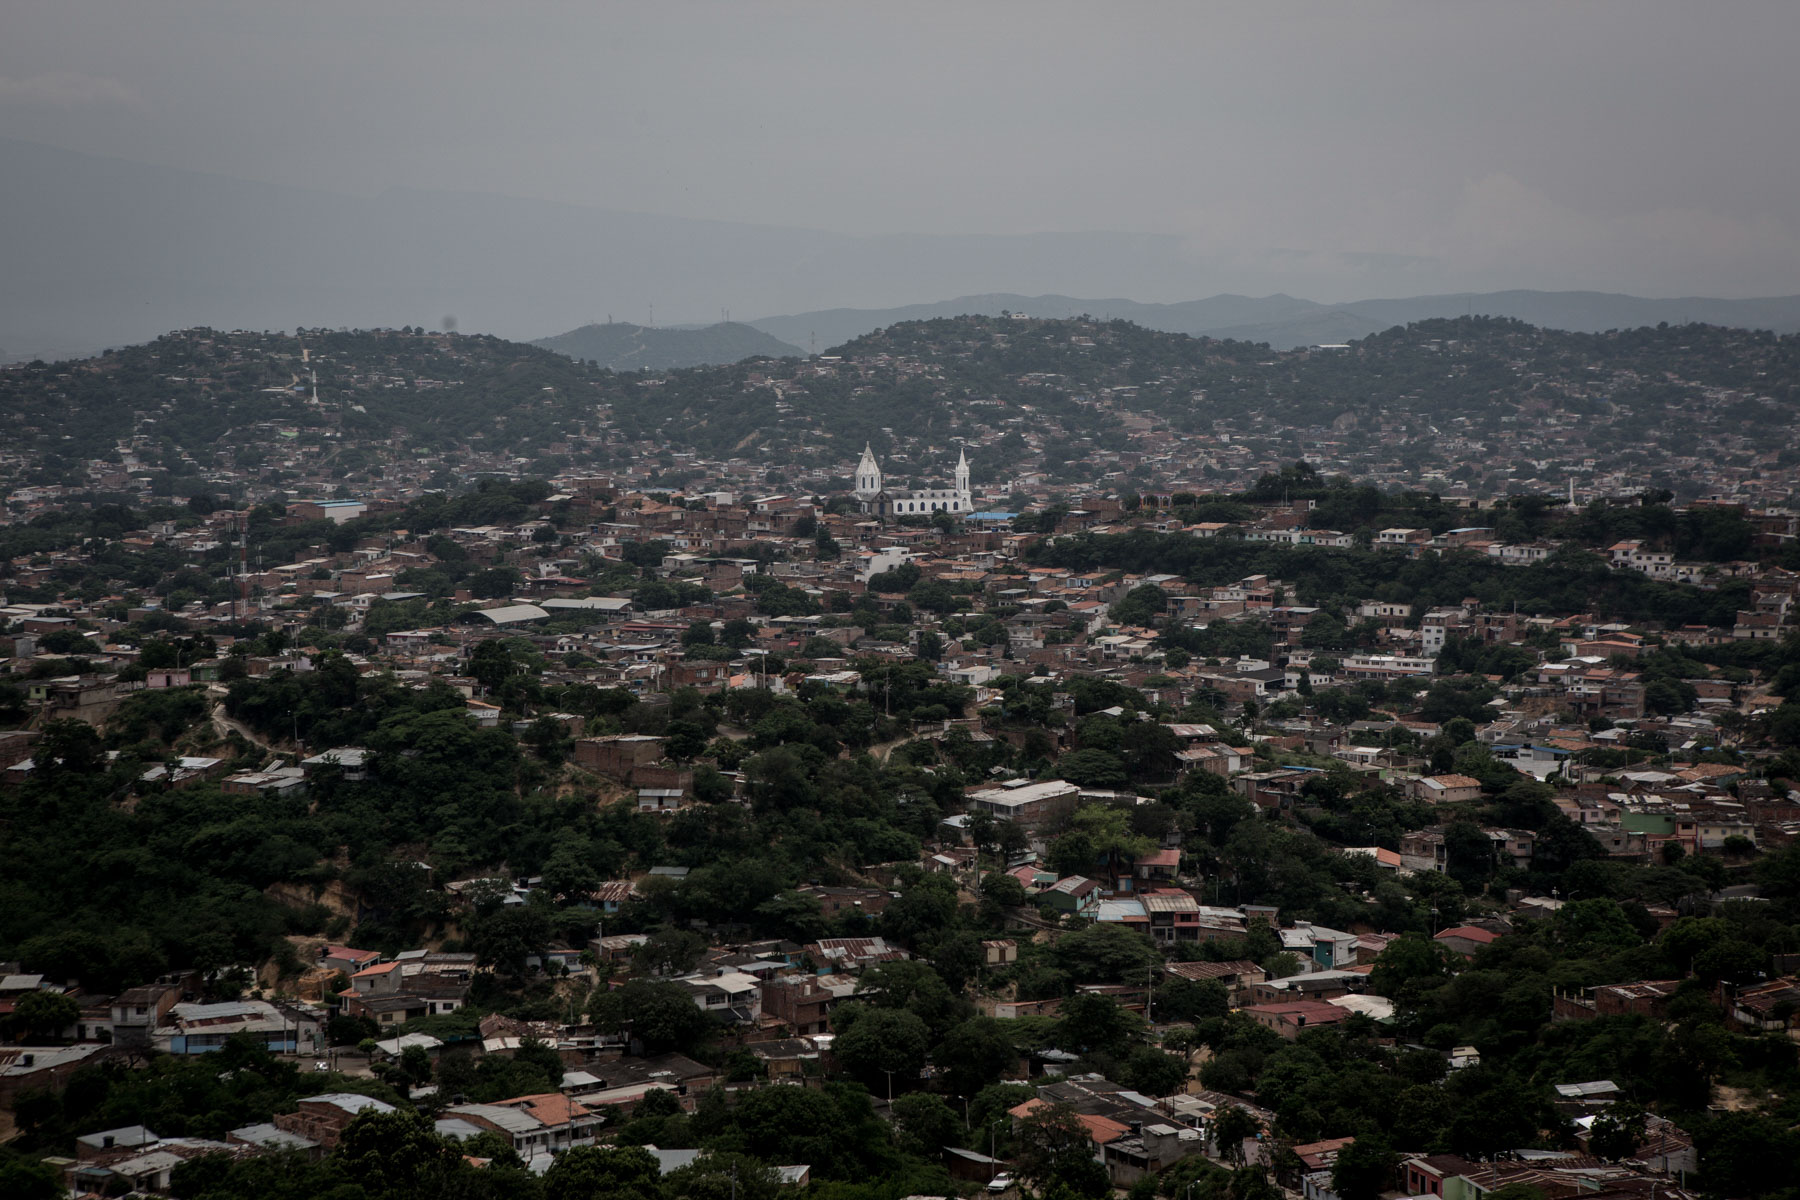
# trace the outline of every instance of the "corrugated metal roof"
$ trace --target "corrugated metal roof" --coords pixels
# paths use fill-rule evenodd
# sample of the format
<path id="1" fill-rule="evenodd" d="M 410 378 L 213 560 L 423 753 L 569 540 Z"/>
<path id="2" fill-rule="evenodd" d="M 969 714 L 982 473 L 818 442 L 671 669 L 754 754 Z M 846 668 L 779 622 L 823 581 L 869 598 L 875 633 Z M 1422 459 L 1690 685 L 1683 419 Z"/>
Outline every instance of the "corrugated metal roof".
<path id="1" fill-rule="evenodd" d="M 547 619 L 550 614 L 544 609 L 534 604 L 517 604 L 488 609 L 476 610 L 466 615 L 472 618 L 484 618 L 497 625 Z"/>

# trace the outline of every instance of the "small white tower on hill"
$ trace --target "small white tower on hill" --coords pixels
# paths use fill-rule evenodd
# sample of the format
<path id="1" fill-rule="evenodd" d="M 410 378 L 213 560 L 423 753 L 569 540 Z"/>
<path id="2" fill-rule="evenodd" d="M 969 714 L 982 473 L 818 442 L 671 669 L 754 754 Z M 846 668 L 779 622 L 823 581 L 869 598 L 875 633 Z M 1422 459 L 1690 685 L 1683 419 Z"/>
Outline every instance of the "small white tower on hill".
<path id="1" fill-rule="evenodd" d="M 954 482 L 954 488 L 959 495 L 964 509 L 972 508 L 972 493 L 970 485 L 970 471 L 965 449 L 959 451 L 959 459 L 955 469 Z"/>

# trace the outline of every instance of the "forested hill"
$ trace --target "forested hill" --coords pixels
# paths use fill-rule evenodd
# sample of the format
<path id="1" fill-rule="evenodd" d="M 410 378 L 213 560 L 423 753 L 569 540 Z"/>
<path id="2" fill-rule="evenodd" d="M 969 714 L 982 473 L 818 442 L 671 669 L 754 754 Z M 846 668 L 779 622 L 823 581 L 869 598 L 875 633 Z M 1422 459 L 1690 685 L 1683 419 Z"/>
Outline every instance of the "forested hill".
<path id="1" fill-rule="evenodd" d="M 777 337 L 803 344 L 812 335 L 825 344 L 839 343 L 891 324 L 975 313 L 994 315 L 1019 311 L 1039 317 L 1068 318 L 1090 313 L 1122 318 L 1152 329 L 1198 336 L 1266 342 L 1280 350 L 1359 339 L 1399 324 L 1473 314 L 1516 319 L 1551 329 L 1596 332 L 1619 328 L 1694 321 L 1784 333 L 1800 332 L 1800 296 L 1731 300 L 1700 298 L 1654 299 L 1595 292 L 1548 292 L 1524 290 L 1478 294 L 1455 294 L 1360 300 L 1328 304 L 1282 294 L 1255 297 L 1229 294 L 1172 303 L 1145 303 L 1128 299 L 992 293 L 883 309 L 838 308 L 755 319 L 751 324 Z"/>
<path id="2" fill-rule="evenodd" d="M 496 338 L 389 331 L 274 333 L 198 329 L 174 332 L 144 345 L 109 351 L 101 357 L 60 364 L 25 363 L 0 372 L 0 417 L 12 448 L 50 461 L 103 454 L 137 433 L 203 458 L 216 443 L 266 443 L 284 435 L 333 434 L 361 442 L 399 436 L 421 448 L 493 436 L 520 453 L 569 426 L 572 415 L 591 412 L 608 373 L 549 351 Z"/>
<path id="3" fill-rule="evenodd" d="M 801 349 L 751 326 L 729 321 L 699 329 L 665 329 L 610 322 L 589 324 L 563 334 L 535 340 L 534 345 L 615 370 L 657 370 L 733 363 L 755 357 L 785 357 L 802 355 Z"/>
<path id="4" fill-rule="evenodd" d="M 755 385 L 740 368 L 676 373 L 654 391 L 622 395 L 614 413 L 621 427 L 716 455 L 753 445 L 766 457 L 805 462 L 823 445 L 823 457 L 842 458 L 870 440 L 880 449 L 940 444 L 955 436 L 977 438 L 1029 414 L 1024 432 L 1055 464 L 1123 441 L 1115 416 L 1135 414 L 1166 422 L 1177 433 L 1208 433 L 1227 421 L 1291 454 L 1300 450 L 1301 431 L 1319 429 L 1347 448 L 1400 452 L 1409 437 L 1431 438 L 1431 426 L 1463 417 L 1471 433 L 1509 439 L 1512 427 L 1566 419 L 1599 448 L 1691 446 L 1698 419 L 1690 406 L 1728 403 L 1719 418 L 1754 432 L 1790 428 L 1800 377 L 1800 338 L 1693 325 L 1598 334 L 1563 333 L 1487 318 L 1433 321 L 1387 331 L 1340 351 L 1272 352 L 1265 346 L 1155 332 L 1126 322 L 964 316 L 896 325 L 837 347 L 826 359 L 767 369 L 769 385 Z M 1023 450 L 1018 438 L 980 451 L 980 461 L 992 466 Z"/>
<path id="5" fill-rule="evenodd" d="M 616 372 L 533 345 L 416 330 L 274 333 L 185 330 L 88 360 L 0 369 L 0 471 L 17 483 L 84 485 L 107 462 L 161 479 L 161 494 L 191 494 L 228 473 L 277 462 L 282 444 L 314 445 L 349 486 L 433 458 L 441 470 L 552 474 L 572 466 L 613 466 L 674 452 L 840 475 L 864 443 L 922 465 L 952 460 L 955 438 L 973 443 L 979 482 L 1031 469 L 1056 485 L 1104 478 L 1135 427 L 1167 456 L 1180 436 L 1215 437 L 1274 462 L 1319 453 L 1327 471 L 1403 480 L 1427 470 L 1499 473 L 1479 481 L 1496 490 L 1530 478 L 1552 457 L 1678 489 L 1695 472 L 1671 456 L 1705 454 L 1703 436 L 1722 448 L 1710 461 L 1786 452 L 1800 397 L 1800 338 L 1696 325 L 1589 334 L 1557 332 L 1490 318 L 1429 321 L 1376 334 L 1346 349 L 1276 352 L 1260 345 L 1156 332 L 1122 321 L 967 316 L 894 325 L 821 355 L 654 372 Z M 1261 469 L 1221 455 L 1222 469 Z"/>

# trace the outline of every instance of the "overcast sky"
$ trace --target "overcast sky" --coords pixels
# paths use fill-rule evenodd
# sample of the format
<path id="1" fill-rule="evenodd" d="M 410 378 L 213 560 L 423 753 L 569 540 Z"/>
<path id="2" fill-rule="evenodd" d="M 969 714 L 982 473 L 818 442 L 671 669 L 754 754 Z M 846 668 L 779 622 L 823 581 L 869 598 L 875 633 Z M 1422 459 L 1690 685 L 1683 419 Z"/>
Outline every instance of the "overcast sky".
<path id="1" fill-rule="evenodd" d="M 1285 290 L 1326 301 L 1353 298 L 1368 276 L 1344 265 L 1369 255 L 1431 260 L 1448 290 L 1519 286 L 1734 296 L 1800 293 L 1799 4 L 1787 2 L 1211 3 L 675 3 L 264 0 L 7 0 L 0 22 L 0 134 L 84 152 L 363 195 L 398 187 L 478 191 L 653 213 L 861 233 L 985 233 L 1116 230 L 1181 234 L 1195 255 L 1240 259 L 1246 290 Z"/>

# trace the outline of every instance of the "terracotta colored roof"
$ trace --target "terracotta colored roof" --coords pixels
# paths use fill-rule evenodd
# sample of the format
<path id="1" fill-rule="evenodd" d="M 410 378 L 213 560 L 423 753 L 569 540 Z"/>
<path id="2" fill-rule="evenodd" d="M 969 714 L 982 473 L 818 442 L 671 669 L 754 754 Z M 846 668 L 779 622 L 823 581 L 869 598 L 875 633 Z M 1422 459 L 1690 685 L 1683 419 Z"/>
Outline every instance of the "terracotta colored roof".
<path id="1" fill-rule="evenodd" d="M 1130 1127 L 1104 1116 L 1076 1113 L 1075 1117 L 1087 1130 L 1091 1139 L 1098 1145 L 1103 1145 L 1130 1133 Z M 1032 1098 L 1009 1110 L 1009 1114 L 1016 1119 L 1023 1119 L 1043 1108 L 1049 1107 L 1047 1102 L 1039 1098 Z"/>
<path id="2" fill-rule="evenodd" d="M 544 1125 L 558 1125 L 565 1124 L 576 1118 L 588 1116 L 590 1111 L 584 1105 L 561 1093 L 545 1093 L 518 1097 L 497 1102 L 496 1106 L 523 1109 Z"/>
<path id="3" fill-rule="evenodd" d="M 1278 1023 L 1304 1027 L 1337 1024 L 1349 1018 L 1351 1010 L 1327 1002 L 1306 1000 L 1264 1004 L 1251 1006 L 1241 1011 L 1273 1017 Z"/>
<path id="4" fill-rule="evenodd" d="M 1297 1156 L 1311 1169 L 1319 1169 L 1330 1165 L 1335 1161 L 1337 1153 L 1354 1142 L 1355 1137 L 1342 1137 L 1292 1147 L 1293 1153 Z"/>

